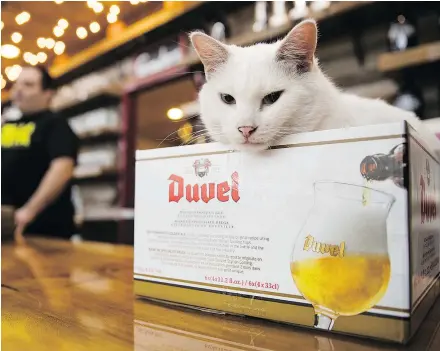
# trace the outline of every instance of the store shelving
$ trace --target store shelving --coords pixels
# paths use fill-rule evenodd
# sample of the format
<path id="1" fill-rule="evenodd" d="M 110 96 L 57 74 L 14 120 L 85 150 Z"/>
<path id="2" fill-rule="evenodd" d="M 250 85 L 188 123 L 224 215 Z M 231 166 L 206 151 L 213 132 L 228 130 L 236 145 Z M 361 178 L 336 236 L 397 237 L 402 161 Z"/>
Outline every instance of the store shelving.
<path id="1" fill-rule="evenodd" d="M 377 69 L 382 72 L 388 72 L 419 65 L 430 63 L 440 60 L 440 41 L 430 43 L 422 44 L 416 47 L 402 51 L 385 53 L 379 56 L 377 64 Z"/>

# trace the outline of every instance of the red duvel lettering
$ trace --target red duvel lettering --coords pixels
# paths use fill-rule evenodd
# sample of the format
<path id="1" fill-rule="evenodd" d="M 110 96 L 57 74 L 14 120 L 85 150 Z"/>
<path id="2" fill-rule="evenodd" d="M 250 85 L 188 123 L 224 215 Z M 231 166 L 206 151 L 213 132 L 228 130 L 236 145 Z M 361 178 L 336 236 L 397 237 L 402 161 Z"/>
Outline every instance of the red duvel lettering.
<path id="1" fill-rule="evenodd" d="M 429 194 L 429 193 L 426 189 L 426 185 L 423 176 L 420 176 L 420 181 L 421 211 L 421 223 L 430 222 L 436 220 L 437 210 L 437 206 L 435 197 Z"/>
<path id="2" fill-rule="evenodd" d="M 197 202 L 201 201 L 207 203 L 214 199 L 215 199 L 221 202 L 227 202 L 231 200 L 237 203 L 240 199 L 239 190 L 239 184 L 238 173 L 234 172 L 231 176 L 230 184 L 226 181 L 216 184 L 217 183 L 197 184 L 186 184 L 183 177 L 173 174 L 167 179 L 171 181 L 169 185 L 169 202 L 174 202 L 178 203 L 181 199 L 185 198 L 189 202 Z"/>

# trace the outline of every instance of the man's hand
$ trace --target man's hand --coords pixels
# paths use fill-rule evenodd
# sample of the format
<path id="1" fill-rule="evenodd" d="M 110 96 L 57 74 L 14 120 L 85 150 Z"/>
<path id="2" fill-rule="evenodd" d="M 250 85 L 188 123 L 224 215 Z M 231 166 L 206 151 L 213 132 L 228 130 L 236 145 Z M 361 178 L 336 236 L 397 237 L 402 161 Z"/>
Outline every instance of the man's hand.
<path id="1" fill-rule="evenodd" d="M 36 211 L 35 213 L 30 207 L 24 206 L 15 211 L 14 217 L 16 228 L 14 233 L 14 237 L 17 244 L 24 244 L 25 240 L 23 235 L 27 225 L 33 221 L 36 215 Z"/>

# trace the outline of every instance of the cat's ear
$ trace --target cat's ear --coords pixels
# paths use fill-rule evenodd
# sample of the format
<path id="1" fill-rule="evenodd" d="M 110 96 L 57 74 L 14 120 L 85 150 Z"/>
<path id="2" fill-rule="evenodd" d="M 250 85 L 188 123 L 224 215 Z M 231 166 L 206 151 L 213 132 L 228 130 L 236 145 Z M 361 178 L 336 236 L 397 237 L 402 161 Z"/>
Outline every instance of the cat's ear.
<path id="1" fill-rule="evenodd" d="M 281 42 L 281 44 L 276 55 L 276 60 L 285 64 L 289 67 L 295 67 L 298 73 L 302 73 L 310 71 L 317 45 L 317 29 L 316 20 L 309 19 L 301 22 L 292 29 Z"/>
<path id="2" fill-rule="evenodd" d="M 190 34 L 190 39 L 200 59 L 204 66 L 207 78 L 215 72 L 222 65 L 227 61 L 229 54 L 227 47 L 223 44 L 215 39 L 201 32 L 195 32 Z"/>

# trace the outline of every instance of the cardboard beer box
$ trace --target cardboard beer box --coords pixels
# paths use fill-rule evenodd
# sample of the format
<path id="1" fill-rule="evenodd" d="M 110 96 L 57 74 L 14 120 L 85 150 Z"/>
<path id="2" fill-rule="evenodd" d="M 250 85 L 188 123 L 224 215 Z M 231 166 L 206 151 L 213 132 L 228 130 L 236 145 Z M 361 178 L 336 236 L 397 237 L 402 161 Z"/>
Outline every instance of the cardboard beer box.
<path id="1" fill-rule="evenodd" d="M 403 123 L 396 123 L 307 133 L 290 136 L 269 150 L 255 153 L 235 151 L 217 143 L 139 151 L 136 156 L 134 275 L 134 291 L 138 296 L 190 307 L 255 317 L 330 331 L 406 343 L 416 331 L 439 294 L 440 219 L 438 212 L 440 193 L 440 164 L 411 127 Z"/>

